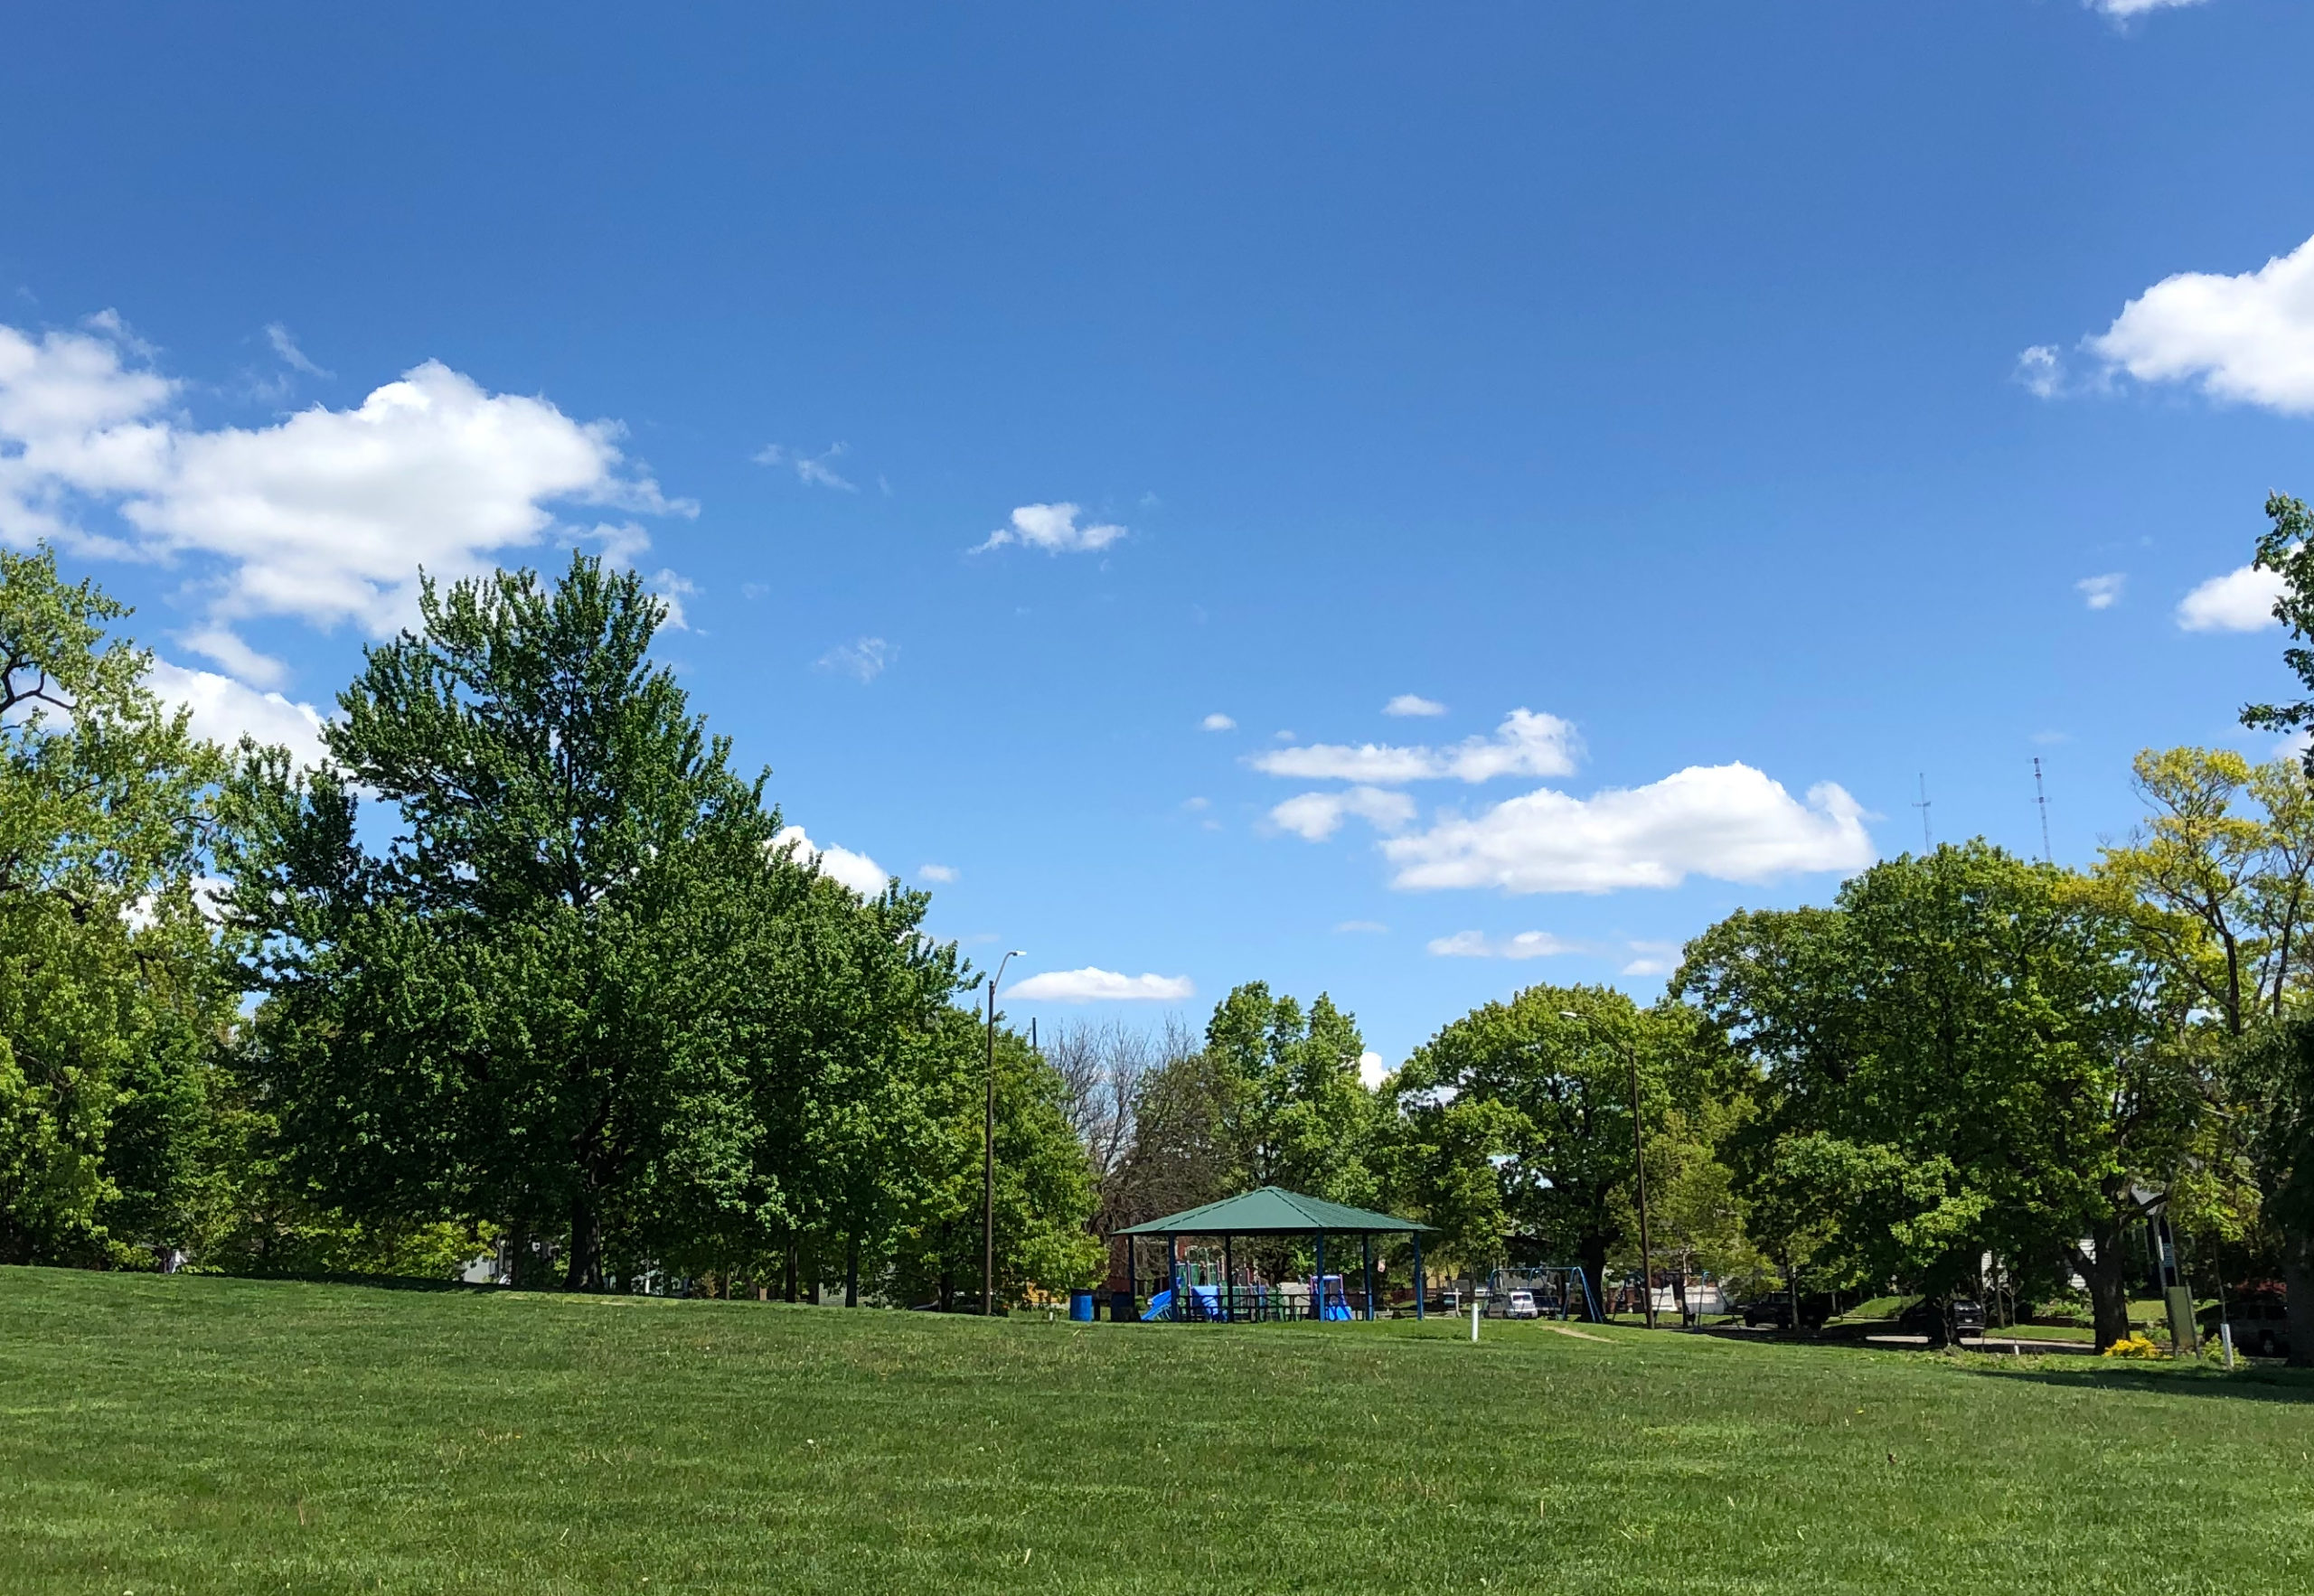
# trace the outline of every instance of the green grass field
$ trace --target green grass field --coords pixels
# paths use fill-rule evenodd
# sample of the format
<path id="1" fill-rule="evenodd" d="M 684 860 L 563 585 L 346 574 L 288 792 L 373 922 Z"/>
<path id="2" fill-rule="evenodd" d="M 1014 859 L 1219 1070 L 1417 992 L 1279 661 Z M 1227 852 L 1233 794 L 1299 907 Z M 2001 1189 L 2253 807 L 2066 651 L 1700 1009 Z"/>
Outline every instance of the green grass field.
<path id="1" fill-rule="evenodd" d="M 2266 1591 L 2314 1584 L 2314 1385 L 2272 1367 L 2240 1373 L 1786 1346 L 1611 1328 L 1594 1336 L 1491 1323 L 1474 1348 L 1463 1323 L 1243 1327 L 1086 1327 L 736 1303 L 573 1299 L 0 1269 L 0 1590 L 152 1595 L 165 1591 L 1124 1591 L 1544 1589 L 1590 1591 Z"/>

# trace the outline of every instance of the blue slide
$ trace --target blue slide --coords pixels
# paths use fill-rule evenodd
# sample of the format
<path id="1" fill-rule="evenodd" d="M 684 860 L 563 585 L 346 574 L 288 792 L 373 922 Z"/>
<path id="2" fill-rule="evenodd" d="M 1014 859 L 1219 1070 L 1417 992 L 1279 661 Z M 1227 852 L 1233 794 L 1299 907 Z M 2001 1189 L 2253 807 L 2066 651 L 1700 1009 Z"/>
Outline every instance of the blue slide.
<path id="1" fill-rule="evenodd" d="M 1172 1301 L 1172 1292 L 1169 1290 L 1156 1293 L 1151 1300 L 1150 1305 L 1141 1317 L 1142 1322 L 1152 1322 L 1166 1318 Z"/>

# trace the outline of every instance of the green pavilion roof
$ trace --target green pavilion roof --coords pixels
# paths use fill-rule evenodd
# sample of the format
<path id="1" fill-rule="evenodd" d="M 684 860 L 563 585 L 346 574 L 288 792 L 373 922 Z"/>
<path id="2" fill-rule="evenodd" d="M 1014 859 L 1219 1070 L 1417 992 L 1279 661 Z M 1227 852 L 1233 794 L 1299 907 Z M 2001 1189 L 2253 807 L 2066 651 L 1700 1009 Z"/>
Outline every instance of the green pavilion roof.
<path id="1" fill-rule="evenodd" d="M 1308 1234 L 1317 1232 L 1364 1234 L 1426 1232 L 1434 1228 L 1405 1218 L 1338 1204 L 1272 1186 L 1122 1229 L 1113 1234 L 1126 1235 L 1181 1234 L 1220 1235 Z"/>

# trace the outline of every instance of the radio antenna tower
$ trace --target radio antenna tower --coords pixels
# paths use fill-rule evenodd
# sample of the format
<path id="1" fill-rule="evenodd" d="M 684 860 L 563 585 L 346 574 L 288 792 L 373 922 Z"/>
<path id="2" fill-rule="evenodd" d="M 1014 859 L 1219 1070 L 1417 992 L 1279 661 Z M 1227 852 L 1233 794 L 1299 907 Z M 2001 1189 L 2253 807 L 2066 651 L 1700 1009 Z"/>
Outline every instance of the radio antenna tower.
<path id="1" fill-rule="evenodd" d="M 2046 803 L 2041 760 L 2037 756 L 2033 757 L 2037 798 L 2043 836 L 2045 861 L 2053 864 L 2053 850 L 2051 847 Z"/>
<path id="2" fill-rule="evenodd" d="M 1930 814 L 1931 803 L 1926 793 L 1924 772 L 1919 776 L 1921 799 L 1912 806 L 1920 811 L 1923 824 L 1924 855 L 1933 852 L 1933 846 L 1930 825 Z"/>

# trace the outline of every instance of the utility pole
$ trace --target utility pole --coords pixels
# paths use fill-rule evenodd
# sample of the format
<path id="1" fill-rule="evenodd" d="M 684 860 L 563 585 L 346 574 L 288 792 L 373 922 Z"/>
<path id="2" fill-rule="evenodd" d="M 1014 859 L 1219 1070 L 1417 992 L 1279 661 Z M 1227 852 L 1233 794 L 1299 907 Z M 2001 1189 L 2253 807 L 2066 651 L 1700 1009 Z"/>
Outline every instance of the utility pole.
<path id="1" fill-rule="evenodd" d="M 2041 760 L 2037 755 L 2033 759 L 2037 800 L 2044 844 L 2045 862 L 2053 864 L 2053 849 L 2051 848 L 2047 810 Z"/>
<path id="2" fill-rule="evenodd" d="M 1919 776 L 1920 800 L 1913 805 L 1921 812 L 1924 834 L 1924 856 L 1934 852 L 1930 825 L 1930 815 L 1931 803 L 1926 793 L 1924 772 Z"/>
<path id="3" fill-rule="evenodd" d="M 1008 952 L 989 983 L 988 997 L 986 1098 L 984 1117 L 983 1272 L 983 1317 L 992 1317 L 994 1300 L 993 1192 L 993 1130 L 996 1103 L 995 1040 L 997 991 L 1004 969 L 1012 956 L 1020 956 L 1020 949 Z"/>

